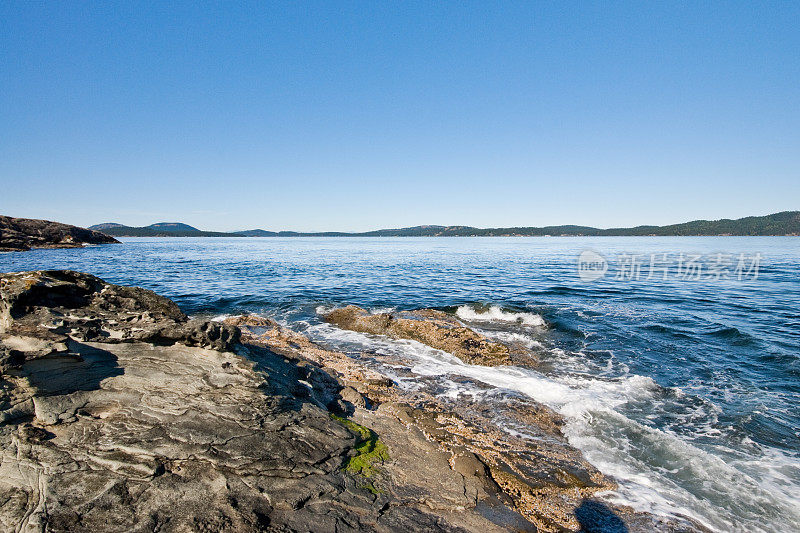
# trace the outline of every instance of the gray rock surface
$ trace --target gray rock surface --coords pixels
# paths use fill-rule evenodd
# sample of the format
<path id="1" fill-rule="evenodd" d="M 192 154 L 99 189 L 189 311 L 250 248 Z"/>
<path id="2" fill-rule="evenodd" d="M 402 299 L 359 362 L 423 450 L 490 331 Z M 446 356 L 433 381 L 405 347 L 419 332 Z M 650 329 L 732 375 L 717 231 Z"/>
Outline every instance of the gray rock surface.
<path id="1" fill-rule="evenodd" d="M 94 244 L 117 243 L 117 239 L 100 232 L 61 223 L 35 219 L 16 218 L 0 215 L 0 251 L 24 251 L 33 248 L 69 248 L 80 247 L 86 244 Z"/>
<path id="2" fill-rule="evenodd" d="M 464 512 L 474 501 L 475 487 L 469 489 L 433 444 L 418 435 L 412 452 L 399 425 L 394 426 L 397 459 L 409 473 L 415 461 L 433 485 L 381 475 L 380 484 L 343 468 L 360 454 L 363 427 L 328 411 L 327 406 L 350 408 L 337 392 L 344 387 L 337 379 L 311 362 L 288 359 L 264 347 L 238 345 L 240 330 L 234 325 L 189 320 L 172 302 L 148 291 L 111 285 L 91 275 L 63 270 L 0 275 L 0 530 L 17 531 L 502 531 L 507 529 L 475 512 Z M 369 468 L 376 472 L 384 466 L 376 463 Z"/>
<path id="3" fill-rule="evenodd" d="M 21 342 L 27 358 L 50 354 L 70 339 L 87 342 L 121 343 L 128 342 L 142 342 L 164 345 L 176 343 L 225 351 L 233 348 L 239 340 L 239 328 L 215 322 L 191 320 L 171 301 L 145 289 L 109 284 L 94 276 L 72 271 L 37 271 L 3 275 L 0 281 L 0 332 L 13 336 L 12 340 L 7 339 L 3 344 L 10 348 Z"/>

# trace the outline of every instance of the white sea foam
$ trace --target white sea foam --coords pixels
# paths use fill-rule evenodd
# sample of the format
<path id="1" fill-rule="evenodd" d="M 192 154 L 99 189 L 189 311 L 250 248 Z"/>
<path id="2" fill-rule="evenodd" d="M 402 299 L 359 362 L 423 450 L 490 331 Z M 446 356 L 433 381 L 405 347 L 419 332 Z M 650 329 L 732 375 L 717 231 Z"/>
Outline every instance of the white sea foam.
<path id="1" fill-rule="evenodd" d="M 539 349 L 543 348 L 542 343 L 524 334 L 513 332 L 487 330 L 477 329 L 476 327 L 476 331 L 490 338 L 511 344 L 516 343 L 520 344 L 530 349 Z"/>
<path id="2" fill-rule="evenodd" d="M 330 305 L 319 305 L 315 308 L 315 312 L 319 315 L 324 315 L 342 307 Z M 367 310 L 371 314 L 375 314 L 390 313 L 394 312 L 398 308 L 394 307 L 375 307 Z"/>
<path id="3" fill-rule="evenodd" d="M 327 314 L 338 308 L 335 306 L 323 305 L 319 305 L 315 308 L 315 312 L 319 315 L 323 315 Z"/>
<path id="4" fill-rule="evenodd" d="M 395 311 L 397 307 L 377 307 L 375 308 L 371 308 L 369 309 L 369 313 L 374 315 L 378 314 L 391 313 Z"/>
<path id="5" fill-rule="evenodd" d="M 518 323 L 529 326 L 537 326 L 541 327 L 546 325 L 545 321 L 540 315 L 533 313 L 505 311 L 498 306 L 490 306 L 486 311 L 476 311 L 472 306 L 462 305 L 457 308 L 456 315 L 463 320 L 467 321 L 488 322 L 505 322 Z"/>
<path id="6" fill-rule="evenodd" d="M 601 470 L 619 480 L 619 489 L 606 495 L 610 500 L 632 506 L 636 509 L 669 516 L 679 514 L 693 518 L 714 531 L 772 531 L 779 524 L 788 530 L 800 530 L 800 515 L 791 495 L 797 484 L 792 479 L 800 466 L 796 459 L 777 452 L 735 463 L 705 449 L 666 429 L 651 427 L 625 416 L 621 411 L 628 402 L 660 402 L 664 390 L 650 378 L 638 375 L 629 375 L 613 379 L 599 379 L 583 376 L 548 377 L 532 369 L 513 367 L 485 367 L 466 364 L 449 354 L 414 341 L 398 340 L 341 330 L 327 324 L 310 327 L 309 334 L 332 344 L 403 358 L 410 361 L 410 370 L 419 376 L 437 380 L 445 396 L 456 399 L 460 393 L 475 394 L 475 387 L 449 379 L 452 375 L 463 376 L 498 388 L 522 393 L 554 409 L 567 419 L 564 432 L 570 443 L 582 451 L 587 459 Z M 404 378 L 399 387 L 419 388 L 420 384 Z M 773 469 L 760 469 L 761 461 L 772 461 Z"/>

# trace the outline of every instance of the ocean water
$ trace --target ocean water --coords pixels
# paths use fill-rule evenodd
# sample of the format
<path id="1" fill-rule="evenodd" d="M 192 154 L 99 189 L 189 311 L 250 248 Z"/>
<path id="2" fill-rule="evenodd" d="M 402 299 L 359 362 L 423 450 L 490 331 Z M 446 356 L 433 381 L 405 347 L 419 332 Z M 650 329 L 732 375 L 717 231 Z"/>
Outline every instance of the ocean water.
<path id="1" fill-rule="evenodd" d="M 391 356 L 408 362 L 401 372 L 391 364 L 382 368 L 406 388 L 436 382 L 439 393 L 455 402 L 462 394 L 488 403 L 529 396 L 566 416 L 566 436 L 596 467 L 619 480 L 619 489 L 603 497 L 649 512 L 690 516 L 716 531 L 800 531 L 800 239 L 719 237 L 685 238 L 542 238 L 368 238 L 126 239 L 123 245 L 0 254 L 0 271 L 71 269 L 92 273 L 114 283 L 143 286 L 175 300 L 189 315 L 210 316 L 254 312 L 271 316 L 329 346 L 354 354 L 369 353 L 374 365 Z M 540 361 L 536 368 L 473 366 L 421 344 L 343 331 L 320 321 L 319 311 L 352 303 L 374 311 L 434 307 L 448 311 L 491 337 L 525 344 Z M 594 271 L 579 270 L 579 257 L 592 258 Z M 524 437 L 526 428 L 509 425 L 508 430 Z"/>

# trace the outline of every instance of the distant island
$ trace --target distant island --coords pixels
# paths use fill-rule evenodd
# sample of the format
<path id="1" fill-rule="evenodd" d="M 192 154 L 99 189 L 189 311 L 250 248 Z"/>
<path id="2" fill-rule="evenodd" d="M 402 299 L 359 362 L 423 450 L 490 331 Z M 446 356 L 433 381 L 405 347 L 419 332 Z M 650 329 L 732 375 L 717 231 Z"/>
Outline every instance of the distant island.
<path id="1" fill-rule="evenodd" d="M 106 223 L 95 225 L 88 228 L 116 237 L 372 237 L 485 236 L 796 236 L 800 235 L 800 211 L 786 211 L 764 216 L 754 216 L 737 219 L 705 220 L 697 220 L 684 223 L 662 226 L 647 225 L 628 228 L 615 228 L 603 229 L 585 226 L 568 225 L 536 227 L 482 228 L 466 226 L 447 226 L 427 225 L 395 229 L 384 229 L 365 232 L 317 232 L 271 231 L 259 229 L 231 232 L 204 231 L 186 224 L 164 222 L 142 227 L 132 227 L 117 223 Z"/>
<path id="2" fill-rule="evenodd" d="M 117 223 L 104 223 L 91 226 L 88 229 L 101 232 L 112 236 L 135 237 L 235 237 L 244 235 L 237 233 L 224 232 L 204 231 L 186 224 L 174 222 L 162 222 L 143 227 L 132 227 Z"/>

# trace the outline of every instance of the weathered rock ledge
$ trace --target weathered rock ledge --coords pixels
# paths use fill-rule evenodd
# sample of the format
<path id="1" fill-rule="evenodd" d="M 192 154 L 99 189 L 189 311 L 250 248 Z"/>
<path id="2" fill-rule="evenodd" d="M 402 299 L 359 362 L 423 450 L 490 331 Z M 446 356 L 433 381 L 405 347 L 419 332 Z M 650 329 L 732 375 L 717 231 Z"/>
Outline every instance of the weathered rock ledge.
<path id="1" fill-rule="evenodd" d="M 146 290 L 111 285 L 85 273 L 48 271 L 0 275 L 0 530 L 30 531 L 504 531 L 505 527 L 475 511 L 475 493 L 449 465 L 446 456 L 420 436 L 412 453 L 393 446 L 388 451 L 382 436 L 348 419 L 356 409 L 342 397 L 343 384 L 326 371 L 306 361 L 288 359 L 263 346 L 239 344 L 238 326 L 190 320 L 170 301 Z M 376 476 L 385 461 L 415 454 L 410 460 L 428 473 L 428 483 L 413 483 Z"/>
<path id="2" fill-rule="evenodd" d="M 0 275 L 0 529 L 20 531 L 421 531 L 615 531 L 693 531 L 689 522 L 664 520 L 601 503 L 593 494 L 614 485 L 563 440 L 558 417 L 542 406 L 525 401 L 508 408 L 538 439 L 536 446 L 501 432 L 481 404 L 457 409 L 423 393 L 408 394 L 398 390 L 389 379 L 341 353 L 324 349 L 297 333 L 260 317 L 241 317 L 224 323 L 190 320 L 171 301 L 143 289 L 115 286 L 90 275 L 66 271 L 42 271 Z"/>
<path id="3" fill-rule="evenodd" d="M 0 251 L 25 251 L 34 248 L 76 248 L 88 244 L 95 244 L 118 243 L 116 239 L 100 232 L 61 223 L 35 219 L 16 218 L 0 215 Z"/>

